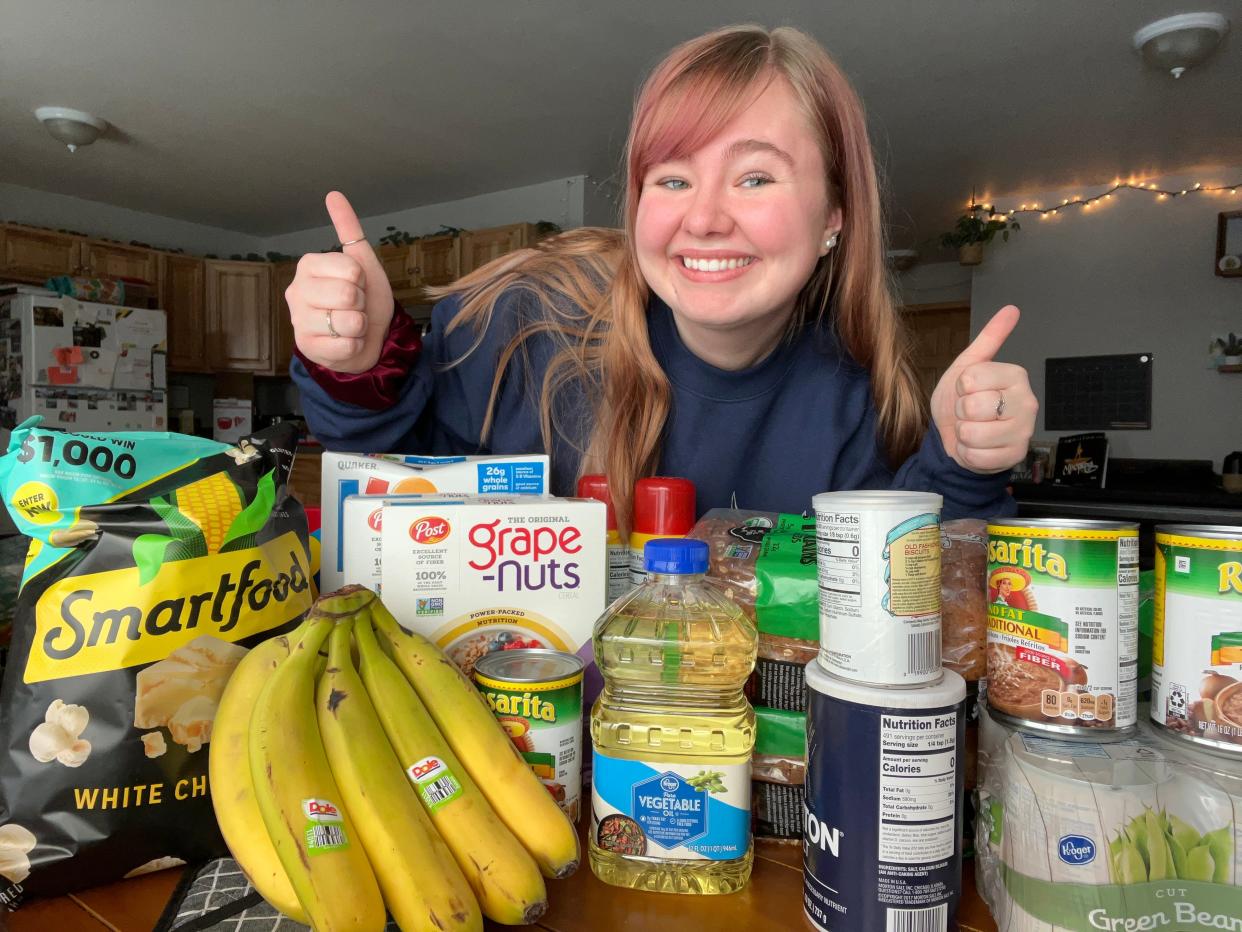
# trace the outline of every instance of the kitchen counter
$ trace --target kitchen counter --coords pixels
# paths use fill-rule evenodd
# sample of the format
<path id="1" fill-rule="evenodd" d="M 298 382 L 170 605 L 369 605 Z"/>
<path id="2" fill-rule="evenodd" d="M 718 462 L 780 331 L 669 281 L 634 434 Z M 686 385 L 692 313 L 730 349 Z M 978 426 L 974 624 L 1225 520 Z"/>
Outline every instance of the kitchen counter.
<path id="1" fill-rule="evenodd" d="M 675 896 L 622 890 L 600 883 L 585 864 L 571 879 L 549 882 L 549 911 L 534 926 L 520 927 L 530 932 L 603 932 L 613 929 L 692 932 L 744 929 L 748 932 L 780 932 L 813 929 L 802 913 L 801 847 L 760 841 L 757 845 L 751 883 L 740 893 L 718 897 Z M 105 932 L 145 932 L 154 928 L 180 880 L 181 871 L 171 870 L 66 896 L 27 904 L 17 913 L 0 919 L 1 928 L 6 917 L 11 932 Z M 963 893 L 957 921 L 962 932 L 996 932 L 996 927 L 974 886 L 973 862 L 964 862 Z M 510 928 L 488 922 L 489 932 Z"/>
<path id="2" fill-rule="evenodd" d="M 1242 494 L 1229 493 L 1219 489 L 1207 489 L 1191 491 L 1175 488 L 1157 489 L 1084 489 L 1048 484 L 1015 483 L 1013 493 L 1019 507 L 1019 514 L 1025 517 L 1057 517 L 1139 521 L 1147 520 L 1163 523 L 1242 524 Z"/>

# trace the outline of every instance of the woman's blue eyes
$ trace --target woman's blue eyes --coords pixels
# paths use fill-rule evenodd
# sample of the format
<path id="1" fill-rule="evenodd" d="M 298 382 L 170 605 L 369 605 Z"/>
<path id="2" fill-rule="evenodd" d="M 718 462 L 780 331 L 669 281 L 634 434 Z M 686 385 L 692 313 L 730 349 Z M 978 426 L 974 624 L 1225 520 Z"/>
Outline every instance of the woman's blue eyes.
<path id="1" fill-rule="evenodd" d="M 739 182 L 739 186 L 747 188 L 756 188 L 772 183 L 773 179 L 765 174 L 751 174 L 743 177 Z M 657 186 L 663 187 L 671 191 L 678 191 L 685 190 L 690 186 L 685 180 L 677 178 L 668 178 L 657 182 Z"/>

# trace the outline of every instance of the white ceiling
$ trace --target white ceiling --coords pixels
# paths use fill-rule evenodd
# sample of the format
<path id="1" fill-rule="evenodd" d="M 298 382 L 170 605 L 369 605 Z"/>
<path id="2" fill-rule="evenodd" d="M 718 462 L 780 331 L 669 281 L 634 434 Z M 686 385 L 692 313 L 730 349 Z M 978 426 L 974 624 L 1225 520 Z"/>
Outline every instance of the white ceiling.
<path id="1" fill-rule="evenodd" d="M 322 194 L 333 186 L 348 191 L 361 215 L 371 215 L 581 173 L 613 177 L 639 77 L 673 44 L 720 24 L 752 20 L 761 8 L 765 24 L 796 24 L 818 37 L 854 79 L 867 105 L 877 154 L 887 178 L 894 245 L 919 244 L 945 228 L 973 186 L 980 194 L 1107 183 L 1119 174 L 1172 172 L 1219 164 L 1242 165 L 1242 9 L 1236 0 L 907 0 L 781 2 L 644 0 L 353 0 L 0 0 L 0 180 L 262 236 L 322 225 Z M 1144 67 L 1129 43 L 1133 30 L 1156 18 L 1199 8 L 1230 15 L 1232 30 L 1213 60 L 1177 81 Z M 90 110 L 114 124 L 106 138 L 72 156 L 49 137 L 30 112 L 44 103 Z"/>

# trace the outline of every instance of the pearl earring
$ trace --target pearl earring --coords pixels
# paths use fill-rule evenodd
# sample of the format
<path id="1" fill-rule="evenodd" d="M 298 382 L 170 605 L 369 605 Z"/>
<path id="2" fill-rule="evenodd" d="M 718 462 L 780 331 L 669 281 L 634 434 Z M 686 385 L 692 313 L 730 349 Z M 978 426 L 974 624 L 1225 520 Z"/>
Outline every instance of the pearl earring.
<path id="1" fill-rule="evenodd" d="M 838 236 L 835 232 L 825 241 L 825 249 L 830 250 L 836 246 L 838 240 Z"/>

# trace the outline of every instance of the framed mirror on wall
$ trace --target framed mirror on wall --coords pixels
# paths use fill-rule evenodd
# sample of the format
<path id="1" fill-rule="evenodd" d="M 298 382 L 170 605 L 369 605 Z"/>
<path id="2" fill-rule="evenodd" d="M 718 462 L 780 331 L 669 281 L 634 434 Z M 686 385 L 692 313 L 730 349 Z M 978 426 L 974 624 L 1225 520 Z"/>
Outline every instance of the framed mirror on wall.
<path id="1" fill-rule="evenodd" d="M 1242 210 L 1219 213 L 1215 271 L 1218 276 L 1229 277 L 1242 277 Z"/>

